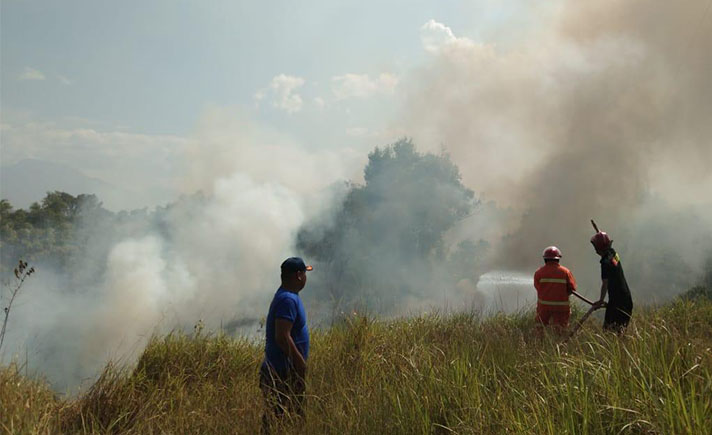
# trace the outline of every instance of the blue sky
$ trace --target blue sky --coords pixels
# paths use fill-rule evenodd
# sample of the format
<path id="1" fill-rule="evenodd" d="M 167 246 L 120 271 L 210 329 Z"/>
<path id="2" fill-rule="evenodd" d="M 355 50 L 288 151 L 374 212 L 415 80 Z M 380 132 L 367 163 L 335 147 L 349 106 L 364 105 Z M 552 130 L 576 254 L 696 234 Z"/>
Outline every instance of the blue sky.
<path id="1" fill-rule="evenodd" d="M 195 131 L 206 128 L 205 114 L 228 110 L 245 123 L 271 135 L 276 133 L 308 151 L 342 152 L 361 155 L 361 160 L 343 165 L 360 166 L 368 150 L 406 134 L 397 121 L 409 75 L 425 62 L 429 55 L 423 44 L 423 26 L 432 20 L 443 37 L 458 37 L 507 43 L 532 18 L 515 7 L 517 3 L 485 1 L 312 1 L 308 2 L 186 1 L 63 1 L 7 0 L 2 2 L 2 55 L 0 107 L 2 111 L 2 165 L 8 165 L 28 157 L 64 164 L 128 190 L 155 190 L 154 194 L 126 204 L 130 207 L 164 202 L 185 188 L 179 180 L 185 172 L 184 143 L 197 140 Z M 347 178 L 357 171 L 343 173 Z"/>
<path id="2" fill-rule="evenodd" d="M 456 29 L 463 36 L 478 38 L 505 12 L 500 9 L 488 9 L 482 4 L 455 1 L 331 2 L 158 1 L 142 2 L 8 0 L 2 5 L 2 110 L 27 113 L 30 117 L 48 120 L 79 118 L 149 134 L 188 134 L 202 110 L 211 105 L 252 105 L 255 92 L 269 84 L 272 78 L 280 74 L 304 78 L 303 93 L 311 97 L 329 98 L 330 77 L 351 73 L 362 74 L 399 73 L 421 61 L 424 55 L 419 38 L 419 29 L 427 20 L 434 19 Z M 45 80 L 18 80 L 24 74 L 29 78 L 34 70 Z M 259 113 L 260 117 L 279 123 L 280 117 L 270 113 Z"/>

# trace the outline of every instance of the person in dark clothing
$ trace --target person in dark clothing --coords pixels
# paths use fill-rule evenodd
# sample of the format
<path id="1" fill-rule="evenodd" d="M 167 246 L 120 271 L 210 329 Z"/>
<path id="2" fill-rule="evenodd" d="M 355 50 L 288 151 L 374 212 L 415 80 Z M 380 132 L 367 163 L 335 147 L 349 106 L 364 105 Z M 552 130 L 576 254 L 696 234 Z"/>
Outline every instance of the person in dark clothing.
<path id="1" fill-rule="evenodd" d="M 265 326 L 266 332 L 265 357 L 260 368 L 259 383 L 264 396 L 266 408 L 263 418 L 263 433 L 269 433 L 271 427 L 285 416 L 301 418 L 304 414 L 305 379 L 309 349 L 309 334 L 305 309 L 298 293 L 306 286 L 307 279 L 306 272 L 312 270 L 312 266 L 307 266 L 301 258 L 291 256 L 281 264 L 281 285 L 275 294 L 269 308 Z"/>
<path id="2" fill-rule="evenodd" d="M 599 231 L 591 238 L 591 242 L 600 258 L 602 286 L 599 300 L 593 306 L 597 308 L 604 304 L 606 294 L 608 297 L 603 328 L 620 334 L 625 330 L 631 318 L 633 306 L 631 294 L 624 273 L 619 254 L 612 247 L 612 240 L 605 232 Z"/>

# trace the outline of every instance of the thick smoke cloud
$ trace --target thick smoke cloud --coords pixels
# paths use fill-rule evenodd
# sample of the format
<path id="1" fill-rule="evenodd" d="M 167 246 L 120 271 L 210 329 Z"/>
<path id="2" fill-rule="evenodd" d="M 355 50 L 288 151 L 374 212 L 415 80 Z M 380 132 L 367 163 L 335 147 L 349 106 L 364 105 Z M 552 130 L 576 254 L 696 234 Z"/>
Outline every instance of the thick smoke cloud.
<path id="1" fill-rule="evenodd" d="M 186 166 L 191 169 L 184 178 L 186 193 L 201 189 L 202 194 L 191 194 L 153 212 L 142 210 L 119 214 L 113 221 L 86 222 L 77 238 L 87 241 L 82 256 L 62 270 L 47 264 L 33 264 L 38 272 L 26 281 L 12 315 L 2 357 L 5 363 L 19 350 L 26 351 L 28 366 L 46 375 L 60 391 L 95 376 L 108 359 L 129 360 L 140 351 L 152 333 L 169 331 L 176 328 L 189 330 L 200 322 L 213 331 L 221 327 L 232 330 L 232 325 L 248 325 L 254 333 L 271 295 L 279 284 L 279 264 L 285 258 L 294 254 L 294 241 L 298 230 L 307 218 L 322 211 L 331 202 L 330 198 L 320 196 L 324 185 L 343 177 L 336 157 L 328 153 L 312 155 L 297 144 L 275 139 L 274 134 L 243 118 L 241 112 L 217 109 L 205 115 L 188 148 Z"/>
<path id="2" fill-rule="evenodd" d="M 712 189 L 712 149 L 710 145 L 712 106 L 712 18 L 708 2 L 607 1 L 591 3 L 565 2 L 540 21 L 532 25 L 526 39 L 500 47 L 456 37 L 451 30 L 428 22 L 423 28 L 425 48 L 435 56 L 412 82 L 405 115 L 406 129 L 421 143 L 442 143 L 462 170 L 464 183 L 502 205 L 514 207 L 522 213 L 520 224 L 503 229 L 510 234 L 499 247 L 501 265 L 526 270 L 535 267 L 542 249 L 554 243 L 562 247 L 566 261 L 587 278 L 585 282 L 595 283 L 595 258 L 587 241 L 593 231 L 587 221 L 593 217 L 615 238 L 617 247 L 647 256 L 640 248 L 651 238 L 671 243 L 653 247 L 655 253 L 667 251 L 680 256 L 694 272 L 705 249 L 704 244 L 684 245 L 694 233 L 711 247 L 712 221 L 707 193 Z M 681 228 L 668 218 L 672 209 L 696 222 L 694 227 Z M 655 286 L 652 275 L 638 287 Z M 437 27 L 446 38 L 429 37 Z M 657 230 L 644 234 L 637 230 L 643 227 Z"/>

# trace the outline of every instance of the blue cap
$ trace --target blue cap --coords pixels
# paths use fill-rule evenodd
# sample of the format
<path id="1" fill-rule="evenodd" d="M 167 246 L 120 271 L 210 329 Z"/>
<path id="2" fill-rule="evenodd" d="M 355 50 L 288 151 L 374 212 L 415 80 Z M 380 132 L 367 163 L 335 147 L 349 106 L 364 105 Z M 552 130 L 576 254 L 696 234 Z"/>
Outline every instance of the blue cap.
<path id="1" fill-rule="evenodd" d="M 306 265 L 302 258 L 298 257 L 291 257 L 282 262 L 281 269 L 282 273 L 286 272 L 309 271 L 313 270 L 313 267 L 309 265 Z"/>

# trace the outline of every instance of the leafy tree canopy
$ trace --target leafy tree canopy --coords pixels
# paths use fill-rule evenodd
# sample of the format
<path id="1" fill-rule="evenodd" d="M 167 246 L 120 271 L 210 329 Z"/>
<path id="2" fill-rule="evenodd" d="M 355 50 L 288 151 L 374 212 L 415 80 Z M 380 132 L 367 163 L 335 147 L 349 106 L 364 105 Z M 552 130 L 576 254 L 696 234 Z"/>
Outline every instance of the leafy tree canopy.
<path id="1" fill-rule="evenodd" d="M 77 236 L 78 228 L 89 220 L 96 221 L 100 218 L 110 217 L 114 215 L 103 208 L 101 203 L 95 195 L 83 194 L 76 196 L 63 192 L 56 191 L 47 193 L 41 202 L 32 204 L 27 211 L 22 209 L 14 210 L 8 200 L 0 200 L 0 247 L 2 247 L 2 265 L 6 267 L 15 263 L 19 257 L 32 261 L 44 259 L 61 265 L 73 254 L 81 249 L 81 241 Z"/>
<path id="2" fill-rule="evenodd" d="M 423 281 L 421 275 L 432 272 L 432 259 L 442 260 L 446 255 L 443 236 L 456 223 L 471 213 L 476 204 L 473 192 L 462 184 L 459 170 L 446 155 L 425 154 L 417 152 L 411 140 L 403 139 L 385 148 L 377 148 L 371 153 L 364 171 L 364 185 L 351 185 L 330 224 L 306 226 L 298 233 L 298 249 L 311 258 L 322 262 L 324 285 L 332 298 L 341 299 L 345 296 L 350 299 L 372 292 L 379 292 L 382 298 L 388 291 L 410 292 L 419 287 L 414 281 Z"/>

